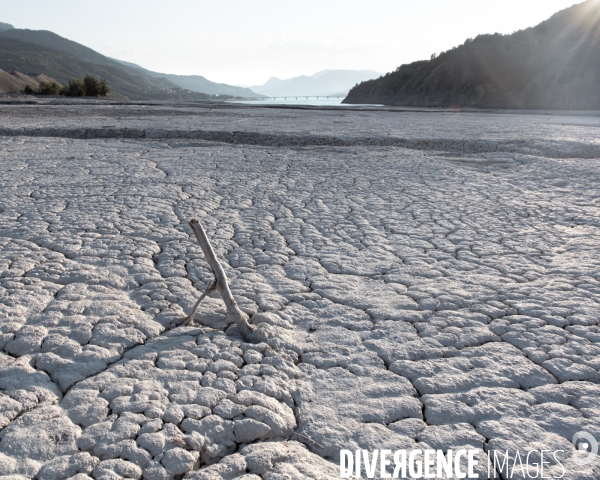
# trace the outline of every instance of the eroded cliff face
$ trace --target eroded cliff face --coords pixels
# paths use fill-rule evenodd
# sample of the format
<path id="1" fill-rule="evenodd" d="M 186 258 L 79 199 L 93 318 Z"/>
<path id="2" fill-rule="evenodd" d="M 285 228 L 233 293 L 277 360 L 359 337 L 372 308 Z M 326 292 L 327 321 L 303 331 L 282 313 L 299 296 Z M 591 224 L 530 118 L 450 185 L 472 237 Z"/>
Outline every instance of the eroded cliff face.
<path id="1" fill-rule="evenodd" d="M 351 90 L 344 103 L 378 103 L 401 106 L 512 108 L 567 109 L 600 109 L 600 0 L 589 0 L 558 13 L 538 26 L 509 35 L 482 35 L 432 59 L 401 66 L 397 70 L 375 80 L 361 83 Z"/>

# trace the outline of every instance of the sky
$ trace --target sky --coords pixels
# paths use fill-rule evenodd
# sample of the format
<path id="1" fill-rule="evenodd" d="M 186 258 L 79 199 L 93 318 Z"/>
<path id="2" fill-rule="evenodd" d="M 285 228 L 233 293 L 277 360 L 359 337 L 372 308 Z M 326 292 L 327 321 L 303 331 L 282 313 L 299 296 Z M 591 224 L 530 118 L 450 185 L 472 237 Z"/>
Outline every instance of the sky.
<path id="1" fill-rule="evenodd" d="M 136 63 L 151 70 L 166 73 L 202 75 L 212 81 L 238 85 L 261 85 L 273 76 L 280 78 L 311 74 L 324 69 L 367 69 L 385 73 L 402 64 L 426 58 L 461 44 L 467 39 L 483 33 L 509 33 L 538 24 L 556 12 L 579 2 L 575 0 L 293 0 L 111 0 L 93 1 L 55 0 L 0 0 L 0 21 L 22 28 L 48 30 L 85 45 L 107 56 Z"/>

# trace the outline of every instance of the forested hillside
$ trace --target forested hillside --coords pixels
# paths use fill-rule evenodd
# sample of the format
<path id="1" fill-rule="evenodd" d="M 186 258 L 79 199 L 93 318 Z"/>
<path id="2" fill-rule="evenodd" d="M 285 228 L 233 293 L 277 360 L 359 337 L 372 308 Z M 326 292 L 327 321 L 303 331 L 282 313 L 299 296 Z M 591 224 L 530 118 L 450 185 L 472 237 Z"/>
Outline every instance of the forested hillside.
<path id="1" fill-rule="evenodd" d="M 600 109 L 600 0 L 588 0 L 556 14 L 538 26 L 509 35 L 481 35 L 428 60 L 411 63 L 377 79 L 361 83 L 350 91 L 344 103 L 372 103 L 405 106 L 433 106 L 437 107 L 464 106 L 496 108 L 585 109 Z"/>

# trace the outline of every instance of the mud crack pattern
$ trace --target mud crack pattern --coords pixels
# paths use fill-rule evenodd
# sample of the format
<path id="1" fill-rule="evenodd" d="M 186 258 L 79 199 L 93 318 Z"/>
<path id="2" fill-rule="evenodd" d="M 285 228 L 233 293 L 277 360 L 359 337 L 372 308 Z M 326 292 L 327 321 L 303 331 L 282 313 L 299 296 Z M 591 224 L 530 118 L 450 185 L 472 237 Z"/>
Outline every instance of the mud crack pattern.
<path id="1" fill-rule="evenodd" d="M 600 439 L 600 199 L 595 117 L 465 114 L 456 118 L 419 113 L 294 111 L 254 108 L 137 107 L 78 105 L 1 107 L 0 152 L 3 167 L 0 200 L 0 478 L 96 478 L 293 480 L 339 478 L 339 449 L 481 448 L 482 479 L 489 450 L 565 450 L 566 479 L 594 479 L 600 476 L 598 463 L 580 469 L 571 459 L 573 433 L 584 430 Z M 229 276 L 233 295 L 255 324 L 270 324 L 264 343 L 245 343 L 227 316 L 217 293 L 208 297 L 198 310 L 196 327 L 179 325 L 212 276 L 186 223 L 200 217 Z M 133 128 L 156 132 L 134 138 L 113 132 Z M 236 140 L 213 133 L 245 130 Z M 548 475 L 560 474 L 560 466 L 551 464 Z M 388 133 L 405 143 L 380 140 Z M 101 135 L 103 125 L 110 122 L 111 135 Z M 425 142 L 423 131 L 437 131 Z M 205 128 L 212 136 L 193 134 Z"/>

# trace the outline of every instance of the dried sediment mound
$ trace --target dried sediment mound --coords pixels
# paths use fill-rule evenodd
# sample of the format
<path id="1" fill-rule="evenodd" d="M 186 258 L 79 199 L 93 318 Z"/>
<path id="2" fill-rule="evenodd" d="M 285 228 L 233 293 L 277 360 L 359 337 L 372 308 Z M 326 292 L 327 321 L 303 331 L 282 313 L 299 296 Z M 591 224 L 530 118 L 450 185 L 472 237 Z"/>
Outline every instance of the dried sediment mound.
<path id="1" fill-rule="evenodd" d="M 38 74 L 28 75 L 18 72 L 7 72 L 1 69 L 0 70 L 0 93 L 5 93 L 9 92 L 22 91 L 27 85 L 38 86 L 40 82 L 54 82 L 55 80 L 43 74 Z"/>
<path id="2" fill-rule="evenodd" d="M 348 145 L 274 144 L 178 138 L 108 138 L 9 134 L 0 136 L 3 173 L 0 190 L 0 475 L 28 478 L 120 479 L 339 479 L 339 449 L 479 448 L 482 467 L 490 450 L 564 450 L 563 462 L 572 479 L 598 479 L 598 464 L 577 468 L 572 434 L 584 430 L 600 439 L 600 328 L 598 156 L 593 156 L 598 117 L 466 114 L 456 116 L 350 111 L 341 113 L 233 108 L 144 107 L 78 105 L 61 107 L 0 107 L 0 123 L 13 129 L 56 128 L 65 131 L 132 128 L 147 130 L 229 132 L 242 130 L 270 135 L 344 139 Z M 237 303 L 265 332 L 264 342 L 246 343 L 228 318 L 217 293 L 201 303 L 195 327 L 179 325 L 212 276 L 186 222 L 200 216 L 227 274 Z M 464 142 L 465 148 L 416 148 L 387 144 L 359 144 L 361 138 L 381 138 L 382 131 L 396 138 L 417 138 L 419 131 L 435 132 L 430 137 Z M 475 142 L 505 144 L 522 140 L 512 151 L 470 151 Z M 544 473 L 559 476 L 561 467 L 552 464 Z M 552 153 L 588 152 L 588 158 Z"/>

